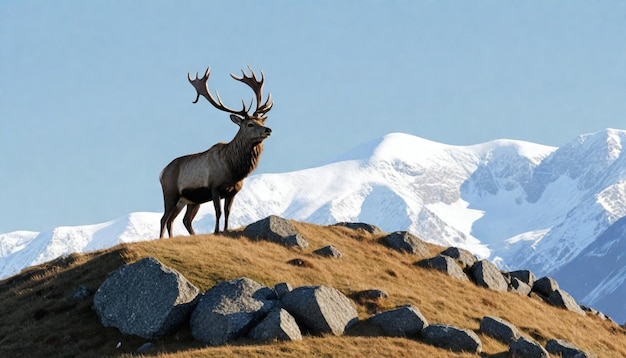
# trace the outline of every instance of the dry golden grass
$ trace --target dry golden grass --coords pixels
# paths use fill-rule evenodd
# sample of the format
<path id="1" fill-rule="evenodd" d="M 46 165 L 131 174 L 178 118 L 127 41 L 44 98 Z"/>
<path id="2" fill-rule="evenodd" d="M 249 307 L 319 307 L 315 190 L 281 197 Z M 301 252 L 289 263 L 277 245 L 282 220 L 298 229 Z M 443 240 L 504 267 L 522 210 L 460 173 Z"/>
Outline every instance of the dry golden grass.
<path id="1" fill-rule="evenodd" d="M 325 227 L 309 224 L 293 222 L 310 244 L 306 250 L 291 249 L 269 242 L 249 240 L 237 232 L 226 235 L 209 235 L 168 239 L 120 245 L 108 250 L 82 255 L 75 255 L 33 268 L 0 283 L 0 312 L 3 321 L 0 327 L 0 356 L 128 356 L 147 341 L 137 337 L 124 336 L 115 329 L 102 327 L 91 309 L 92 299 L 76 300 L 69 297 L 80 283 L 95 291 L 111 271 L 126 263 L 150 256 L 177 270 L 203 291 L 222 281 L 245 276 L 269 286 L 288 281 L 293 287 L 304 285 L 324 285 L 334 287 L 348 295 L 361 290 L 376 288 L 387 291 L 389 299 L 355 303 L 361 319 L 369 317 L 373 311 L 386 309 L 405 304 L 416 305 L 430 323 L 444 323 L 477 331 L 480 319 L 486 315 L 498 316 L 516 325 L 522 332 L 543 344 L 550 338 L 565 339 L 601 357 L 626 357 L 626 332 L 612 323 L 588 316 L 583 316 L 550 306 L 537 300 L 510 293 L 498 293 L 450 278 L 438 272 L 413 266 L 421 257 L 392 251 L 380 244 L 380 238 L 367 233 L 334 226 Z M 400 338 L 374 337 L 378 329 L 362 321 L 345 336 L 306 337 L 298 342 L 263 344 L 242 340 L 223 347 L 209 347 L 192 339 L 187 327 L 172 336 L 153 341 L 155 348 L 149 354 L 165 357 L 233 357 L 237 356 L 280 357 L 302 356 L 331 357 L 391 356 L 468 357 L 474 355 L 444 351 L 422 343 L 416 337 Z M 479 335 L 483 343 L 483 356 L 505 356 L 506 346 L 484 335 Z M 312 254 L 312 250 L 330 244 L 344 254 L 342 259 L 325 258 Z M 295 266 L 287 262 L 294 259 L 303 260 L 307 265 Z M 429 245 L 431 255 L 441 251 L 441 247 Z"/>

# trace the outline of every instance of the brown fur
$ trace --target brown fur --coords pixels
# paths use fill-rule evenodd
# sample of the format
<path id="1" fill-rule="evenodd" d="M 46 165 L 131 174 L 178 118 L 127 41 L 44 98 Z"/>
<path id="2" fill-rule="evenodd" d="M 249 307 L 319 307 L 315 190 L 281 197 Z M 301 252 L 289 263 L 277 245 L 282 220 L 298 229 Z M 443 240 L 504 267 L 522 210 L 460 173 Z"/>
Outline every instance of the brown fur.
<path id="1" fill-rule="evenodd" d="M 176 158 L 163 169 L 160 176 L 165 208 L 161 221 L 160 238 L 164 236 L 165 227 L 172 238 L 172 223 L 184 206 L 188 206 L 183 221 L 187 230 L 191 235 L 195 235 L 192 222 L 202 203 L 213 201 L 216 217 L 214 233 L 218 233 L 221 214 L 221 199 L 225 199 L 224 205 L 225 217 L 224 231 L 228 231 L 228 220 L 235 195 L 241 190 L 245 178 L 256 168 L 263 149 L 263 142 L 271 133 L 271 129 L 265 126 L 266 114 L 273 105 L 270 94 L 264 104 L 261 102 L 264 77 L 257 79 L 252 71 L 249 77 L 244 72 L 241 78 L 231 75 L 235 79 L 251 87 L 256 94 L 257 106 L 253 114 L 249 116 L 245 103 L 242 110 L 236 111 L 224 106 L 218 96 L 216 100 L 208 90 L 207 81 L 210 74 L 209 68 L 203 77 L 193 79 L 189 76 L 189 80 L 197 92 L 196 102 L 202 94 L 215 108 L 229 113 L 232 121 L 240 127 L 232 142 L 215 144 L 206 151 Z"/>

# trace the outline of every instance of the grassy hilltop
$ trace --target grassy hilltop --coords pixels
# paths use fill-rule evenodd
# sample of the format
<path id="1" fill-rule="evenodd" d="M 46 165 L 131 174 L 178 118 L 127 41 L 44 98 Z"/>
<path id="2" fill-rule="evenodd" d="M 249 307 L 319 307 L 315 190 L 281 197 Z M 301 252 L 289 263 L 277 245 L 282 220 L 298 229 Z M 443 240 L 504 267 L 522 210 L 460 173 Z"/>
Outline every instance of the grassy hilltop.
<path id="1" fill-rule="evenodd" d="M 83 285 L 95 292 L 110 272 L 127 263 L 150 256 L 177 270 L 203 292 L 219 282 L 241 277 L 247 277 L 271 287 L 278 282 L 288 282 L 294 287 L 305 285 L 324 285 L 336 288 L 348 296 L 357 291 L 376 288 L 386 291 L 390 295 L 387 299 L 370 302 L 354 302 L 362 321 L 375 312 L 405 304 L 415 304 L 430 323 L 443 323 L 478 331 L 480 321 L 484 315 L 498 316 L 517 326 L 522 333 L 544 345 L 549 338 L 567 339 L 579 348 L 602 357 L 626 357 L 626 331 L 613 323 L 590 315 L 584 316 L 548 305 L 537 299 L 493 291 L 451 278 L 439 272 L 420 268 L 412 265 L 423 257 L 395 252 L 381 244 L 378 236 L 337 226 L 323 226 L 292 222 L 311 245 L 305 250 L 292 249 L 264 241 L 253 241 L 236 232 L 225 235 L 201 235 L 119 245 L 109 249 L 86 254 L 76 254 L 25 270 L 20 274 L 0 282 L 0 356 L 129 356 L 147 340 L 123 335 L 116 329 L 103 327 L 91 308 L 93 297 L 79 299 L 71 297 L 78 286 Z M 303 341 L 266 344 L 261 344 L 248 340 L 240 340 L 224 347 L 211 347 L 193 340 L 187 327 L 173 335 L 153 342 L 155 347 L 145 355 L 162 357 L 253 356 L 259 357 L 332 356 L 353 357 L 376 356 L 472 357 L 476 355 L 450 352 L 422 343 L 417 337 L 399 338 L 376 337 L 380 330 L 361 321 L 344 336 L 304 337 Z M 508 346 L 479 333 L 483 346 L 483 356 L 507 357 Z M 315 255 L 311 251 L 331 244 L 344 255 L 339 259 L 326 258 Z M 443 247 L 428 245 L 431 256 L 441 251 Z M 300 259 L 300 267 L 289 264 L 292 259 Z"/>

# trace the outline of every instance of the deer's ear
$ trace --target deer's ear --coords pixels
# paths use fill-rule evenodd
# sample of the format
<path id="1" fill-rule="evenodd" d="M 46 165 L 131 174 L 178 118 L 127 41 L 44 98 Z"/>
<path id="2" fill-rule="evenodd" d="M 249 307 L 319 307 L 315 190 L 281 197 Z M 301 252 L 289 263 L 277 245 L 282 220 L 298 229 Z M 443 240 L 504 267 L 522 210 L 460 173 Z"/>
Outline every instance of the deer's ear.
<path id="1" fill-rule="evenodd" d="M 238 125 L 241 125 L 243 118 L 237 115 L 233 114 L 231 114 L 230 117 L 231 121 Z"/>

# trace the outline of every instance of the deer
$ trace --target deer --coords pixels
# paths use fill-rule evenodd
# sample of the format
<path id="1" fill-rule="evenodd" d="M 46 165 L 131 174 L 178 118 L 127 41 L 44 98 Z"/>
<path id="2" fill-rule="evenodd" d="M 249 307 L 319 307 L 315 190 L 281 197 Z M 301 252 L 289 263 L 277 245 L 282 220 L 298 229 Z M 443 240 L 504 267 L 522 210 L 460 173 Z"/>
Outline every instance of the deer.
<path id="1" fill-rule="evenodd" d="M 235 196 L 243 188 L 243 180 L 257 167 L 263 148 L 263 141 L 271 135 L 271 129 L 264 124 L 267 119 L 267 114 L 273 106 L 271 92 L 264 102 L 262 93 L 265 77 L 262 71 L 260 80 L 249 65 L 250 76 L 243 69 L 241 78 L 231 74 L 232 78 L 245 84 L 253 90 L 256 101 L 256 107 L 253 113 L 249 113 L 252 108 L 252 100 L 248 107 L 242 98 L 243 109 L 235 110 L 225 106 L 217 91 L 212 95 L 207 82 L 211 71 L 210 66 L 200 79 L 197 72 L 193 79 L 188 72 L 188 80 L 196 91 L 195 105 L 202 95 L 212 106 L 221 111 L 230 113 L 230 120 L 240 127 L 235 136 L 229 143 L 216 143 L 206 151 L 179 157 L 170 162 L 160 173 L 160 180 L 164 201 L 164 213 L 161 219 L 160 238 L 164 237 L 165 227 L 172 238 L 172 222 L 186 205 L 183 223 L 190 235 L 196 235 L 191 223 L 198 212 L 201 204 L 212 201 L 215 209 L 215 224 L 214 235 L 219 233 L 221 211 L 221 200 L 224 199 L 224 232 L 228 231 L 229 217 Z"/>

